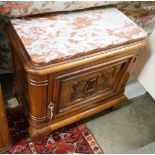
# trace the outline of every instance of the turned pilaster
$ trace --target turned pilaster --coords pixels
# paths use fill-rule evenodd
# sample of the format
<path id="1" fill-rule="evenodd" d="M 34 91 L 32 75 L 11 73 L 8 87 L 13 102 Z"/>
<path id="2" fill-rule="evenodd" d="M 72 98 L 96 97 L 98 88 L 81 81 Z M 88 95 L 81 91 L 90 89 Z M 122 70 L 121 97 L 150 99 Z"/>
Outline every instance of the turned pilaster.
<path id="1" fill-rule="evenodd" d="M 30 125 L 34 126 L 34 127 L 38 128 L 42 127 L 40 125 L 49 121 L 48 116 L 48 103 L 47 99 L 48 83 L 48 76 L 42 76 L 38 77 L 30 74 L 27 74 L 26 79 L 27 77 L 28 87 L 28 97 L 30 106 L 29 107 L 30 112 L 29 113 L 29 119 Z"/>

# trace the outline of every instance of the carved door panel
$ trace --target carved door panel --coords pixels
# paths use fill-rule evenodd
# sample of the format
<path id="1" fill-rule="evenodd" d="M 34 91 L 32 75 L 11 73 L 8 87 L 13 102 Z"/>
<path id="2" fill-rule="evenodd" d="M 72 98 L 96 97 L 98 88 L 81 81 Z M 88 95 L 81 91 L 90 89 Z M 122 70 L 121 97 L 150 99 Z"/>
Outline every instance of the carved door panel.
<path id="1" fill-rule="evenodd" d="M 50 79 L 51 83 L 53 83 L 53 87 L 54 91 L 51 90 L 50 92 L 54 92 L 54 94 L 50 94 L 49 98 L 54 102 L 55 106 L 55 115 L 66 112 L 65 113 L 74 111 L 78 111 L 78 110 L 96 103 L 102 100 L 104 100 L 116 95 L 117 92 L 115 92 L 116 89 L 121 77 L 123 73 L 123 67 L 125 67 L 128 61 L 127 59 L 122 61 L 111 64 L 108 64 L 108 66 L 99 65 L 93 66 L 93 69 L 89 67 L 84 69 L 72 71 L 73 72 L 59 73 L 59 74 L 55 76 L 51 76 Z"/>

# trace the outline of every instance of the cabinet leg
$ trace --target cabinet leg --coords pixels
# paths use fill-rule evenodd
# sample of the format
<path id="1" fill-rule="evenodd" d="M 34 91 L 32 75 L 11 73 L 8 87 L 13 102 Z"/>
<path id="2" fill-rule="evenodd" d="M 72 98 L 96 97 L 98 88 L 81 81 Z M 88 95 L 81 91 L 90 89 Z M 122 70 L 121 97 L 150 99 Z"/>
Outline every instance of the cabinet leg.
<path id="1" fill-rule="evenodd" d="M 109 109 L 112 111 L 116 111 L 115 110 L 119 109 L 124 102 L 123 102 L 121 103 L 120 103 L 116 105 L 115 105 Z"/>
<path id="2" fill-rule="evenodd" d="M 119 109 L 120 105 L 121 104 L 117 105 L 116 105 L 110 108 L 112 110 L 110 111 L 114 111 L 118 109 Z"/>

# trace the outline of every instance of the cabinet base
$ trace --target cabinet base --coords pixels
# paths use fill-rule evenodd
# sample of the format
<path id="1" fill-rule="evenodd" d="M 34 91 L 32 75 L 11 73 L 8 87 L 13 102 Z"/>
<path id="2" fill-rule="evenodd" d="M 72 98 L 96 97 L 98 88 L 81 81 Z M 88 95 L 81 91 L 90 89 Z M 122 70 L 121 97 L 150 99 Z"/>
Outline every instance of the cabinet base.
<path id="1" fill-rule="evenodd" d="M 83 112 L 76 115 L 60 121 L 52 124 L 52 123 L 45 127 L 38 129 L 31 126 L 29 128 L 29 134 L 32 140 L 34 141 L 36 140 L 40 140 L 44 137 L 48 135 L 49 133 L 54 131 L 60 128 L 65 126 L 76 122 L 82 119 L 86 118 L 102 111 L 109 108 L 114 107 L 119 104 L 123 102 L 128 100 L 126 96 L 125 95 L 121 95 L 119 96 L 118 96 L 111 100 L 96 107 Z"/>

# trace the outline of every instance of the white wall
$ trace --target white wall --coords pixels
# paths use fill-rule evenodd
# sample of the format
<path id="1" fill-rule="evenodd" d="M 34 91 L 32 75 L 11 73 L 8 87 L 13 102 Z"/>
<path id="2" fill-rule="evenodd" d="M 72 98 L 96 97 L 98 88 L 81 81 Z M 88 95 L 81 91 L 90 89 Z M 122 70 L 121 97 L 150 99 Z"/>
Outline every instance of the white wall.
<path id="1" fill-rule="evenodd" d="M 133 72 L 133 75 L 135 75 L 140 84 L 146 89 L 151 96 L 155 99 L 155 28 L 151 35 L 149 39 L 150 45 L 150 50 L 144 51 L 143 55 L 142 55 L 137 63 Z"/>

